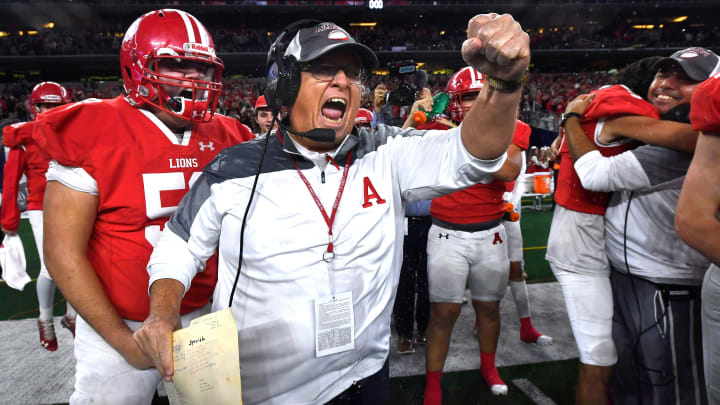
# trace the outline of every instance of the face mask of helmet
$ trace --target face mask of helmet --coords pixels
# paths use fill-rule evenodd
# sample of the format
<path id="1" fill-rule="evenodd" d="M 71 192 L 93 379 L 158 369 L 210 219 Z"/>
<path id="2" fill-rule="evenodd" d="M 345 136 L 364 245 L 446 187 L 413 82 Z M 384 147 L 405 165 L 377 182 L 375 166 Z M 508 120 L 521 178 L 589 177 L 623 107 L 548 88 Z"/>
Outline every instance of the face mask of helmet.
<path id="1" fill-rule="evenodd" d="M 159 53 L 151 63 L 152 69 L 146 69 L 148 85 L 154 87 L 154 91 L 157 95 L 158 104 L 166 107 L 172 113 L 186 119 L 204 121 L 203 117 L 212 108 L 210 103 L 217 104 L 217 97 L 211 100 L 210 95 L 222 89 L 212 80 L 215 72 L 213 65 L 197 61 L 196 58 L 180 57 L 171 53 L 166 55 Z M 216 105 L 211 105 L 213 110 Z"/>

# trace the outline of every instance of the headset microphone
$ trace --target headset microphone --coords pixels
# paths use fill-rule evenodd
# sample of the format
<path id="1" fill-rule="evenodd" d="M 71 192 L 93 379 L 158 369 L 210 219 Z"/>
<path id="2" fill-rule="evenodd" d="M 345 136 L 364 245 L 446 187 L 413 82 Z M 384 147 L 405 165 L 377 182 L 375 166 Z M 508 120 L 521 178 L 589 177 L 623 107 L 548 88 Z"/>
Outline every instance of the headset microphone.
<path id="1" fill-rule="evenodd" d="M 295 131 L 290 129 L 280 122 L 278 121 L 279 126 L 280 126 L 287 132 L 294 134 L 298 136 L 304 137 L 317 142 L 326 143 L 335 143 L 335 130 L 327 128 L 315 128 L 309 131 L 303 132 Z"/>

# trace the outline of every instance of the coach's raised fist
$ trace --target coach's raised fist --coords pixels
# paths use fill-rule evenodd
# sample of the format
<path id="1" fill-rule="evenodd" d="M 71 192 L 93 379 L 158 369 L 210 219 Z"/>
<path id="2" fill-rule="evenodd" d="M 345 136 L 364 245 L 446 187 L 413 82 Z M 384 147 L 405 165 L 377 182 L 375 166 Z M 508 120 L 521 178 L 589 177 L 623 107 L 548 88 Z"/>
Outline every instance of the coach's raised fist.
<path id="1" fill-rule="evenodd" d="M 529 65 L 530 57 L 529 36 L 522 29 L 519 23 L 515 21 L 510 14 L 502 14 L 490 13 L 477 15 L 469 20 L 467 32 L 467 38 L 462 45 L 462 54 L 465 61 L 475 69 L 485 74 L 504 81 L 512 82 L 522 79 Z"/>

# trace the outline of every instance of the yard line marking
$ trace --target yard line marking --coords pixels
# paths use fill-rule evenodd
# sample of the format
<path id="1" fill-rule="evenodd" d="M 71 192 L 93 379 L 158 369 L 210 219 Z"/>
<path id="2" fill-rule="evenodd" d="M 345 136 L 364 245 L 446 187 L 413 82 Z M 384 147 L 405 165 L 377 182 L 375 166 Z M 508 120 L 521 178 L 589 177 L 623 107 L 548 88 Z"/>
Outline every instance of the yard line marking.
<path id="1" fill-rule="evenodd" d="M 36 282 L 37 280 L 37 278 L 31 278 L 31 282 Z M 2 284 L 6 283 L 6 281 L 1 279 L 0 280 L 0 284 Z"/>
<path id="2" fill-rule="evenodd" d="M 554 401 L 542 392 L 539 388 L 535 386 L 532 382 L 525 378 L 518 379 L 513 379 L 512 382 L 514 384 L 527 396 L 536 404 L 541 405 L 557 405 Z"/>

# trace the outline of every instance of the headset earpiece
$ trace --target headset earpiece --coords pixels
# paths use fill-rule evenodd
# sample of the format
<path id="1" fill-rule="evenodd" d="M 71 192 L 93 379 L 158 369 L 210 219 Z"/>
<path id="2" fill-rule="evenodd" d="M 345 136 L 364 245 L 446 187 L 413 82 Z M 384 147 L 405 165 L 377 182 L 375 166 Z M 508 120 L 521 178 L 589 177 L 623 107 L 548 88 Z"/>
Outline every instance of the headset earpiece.
<path id="1" fill-rule="evenodd" d="M 278 114 L 282 106 L 290 107 L 294 102 L 299 91 L 300 83 L 300 67 L 295 57 L 290 55 L 285 55 L 287 48 L 296 35 L 301 29 L 314 26 L 322 22 L 318 20 L 302 20 L 287 26 L 273 44 L 267 58 L 268 73 L 265 94 L 268 105 L 276 116 Z"/>

